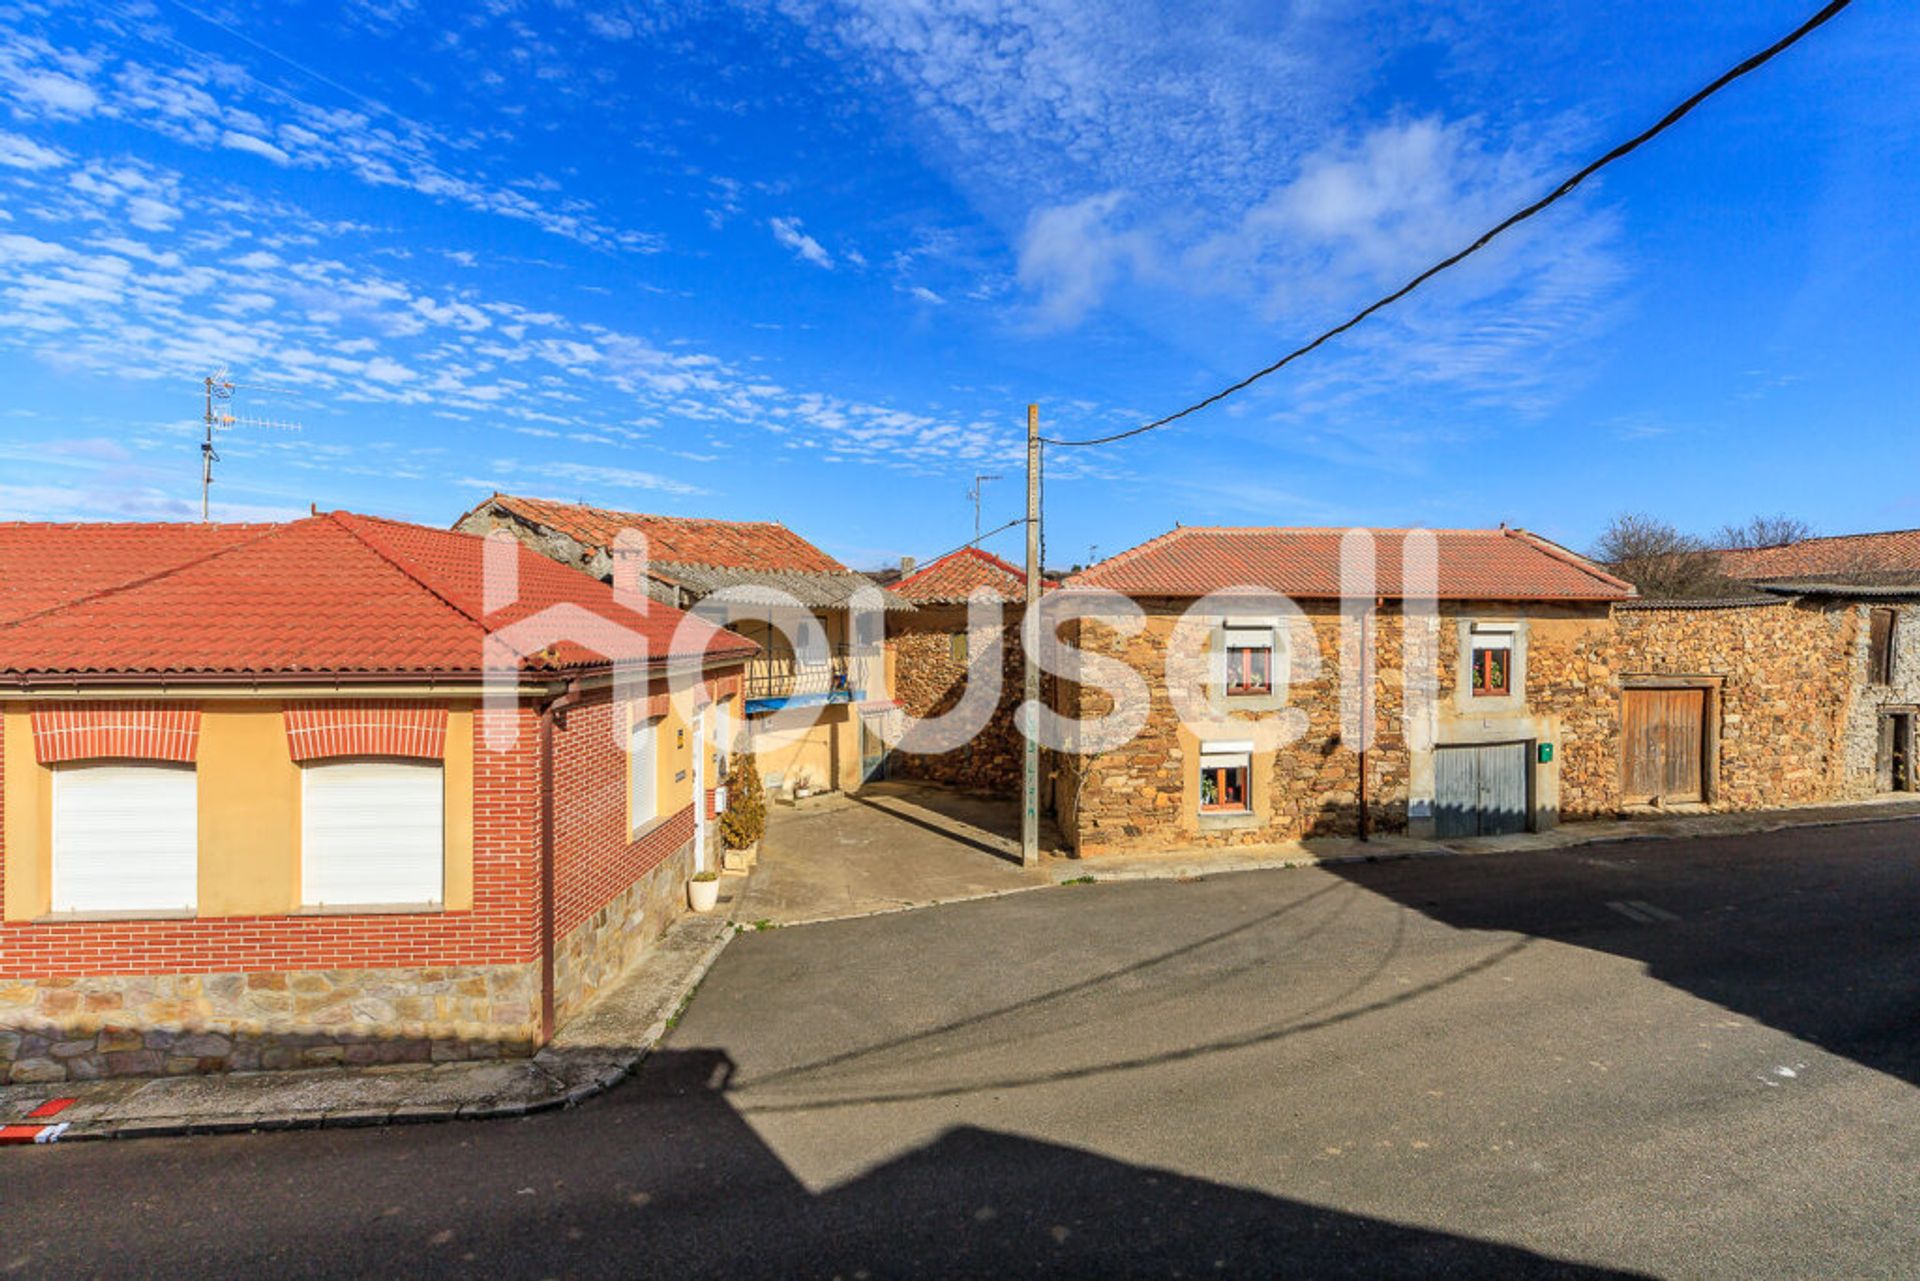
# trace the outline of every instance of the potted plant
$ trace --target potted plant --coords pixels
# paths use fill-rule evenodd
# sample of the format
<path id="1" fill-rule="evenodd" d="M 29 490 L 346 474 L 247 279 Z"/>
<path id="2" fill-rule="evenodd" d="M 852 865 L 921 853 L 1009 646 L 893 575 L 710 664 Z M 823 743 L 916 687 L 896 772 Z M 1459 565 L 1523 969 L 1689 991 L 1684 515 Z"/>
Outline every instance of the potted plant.
<path id="1" fill-rule="evenodd" d="M 710 911 L 717 905 L 719 888 L 719 873 L 709 870 L 696 873 L 689 882 L 689 901 L 693 912 L 704 913 Z"/>
<path id="2" fill-rule="evenodd" d="M 735 757 L 729 772 L 727 804 L 720 818 L 720 833 L 729 867 L 737 862 L 742 866 L 750 866 L 755 860 L 758 844 L 764 833 L 766 814 L 765 792 L 752 755 L 743 751 Z"/>

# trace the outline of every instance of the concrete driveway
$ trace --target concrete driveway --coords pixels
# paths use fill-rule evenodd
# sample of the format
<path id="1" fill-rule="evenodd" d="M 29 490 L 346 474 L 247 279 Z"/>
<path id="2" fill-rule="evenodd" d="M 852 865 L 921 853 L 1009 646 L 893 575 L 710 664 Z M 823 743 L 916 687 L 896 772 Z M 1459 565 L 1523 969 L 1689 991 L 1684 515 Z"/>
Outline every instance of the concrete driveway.
<path id="1" fill-rule="evenodd" d="M 857 795 L 835 794 L 806 799 L 795 806 L 771 805 L 759 863 L 744 890 L 735 918 L 744 923 L 790 924 L 842 918 L 983 897 L 1049 884 L 1048 875 L 1020 867 L 1018 813 L 1016 803 L 924 784 L 890 781 L 867 785 Z"/>

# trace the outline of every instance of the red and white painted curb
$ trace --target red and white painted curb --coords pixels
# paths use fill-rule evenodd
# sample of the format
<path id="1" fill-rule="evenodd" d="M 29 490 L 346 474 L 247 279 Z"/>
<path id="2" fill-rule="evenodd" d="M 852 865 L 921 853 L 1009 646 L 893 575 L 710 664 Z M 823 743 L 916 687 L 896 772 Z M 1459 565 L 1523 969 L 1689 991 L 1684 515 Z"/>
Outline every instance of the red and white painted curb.
<path id="1" fill-rule="evenodd" d="M 74 1098 L 58 1098 L 43 1102 L 27 1113 L 23 1123 L 0 1126 L 0 1145 L 50 1144 L 57 1141 L 69 1128 L 68 1123 L 51 1120 L 76 1102 Z"/>

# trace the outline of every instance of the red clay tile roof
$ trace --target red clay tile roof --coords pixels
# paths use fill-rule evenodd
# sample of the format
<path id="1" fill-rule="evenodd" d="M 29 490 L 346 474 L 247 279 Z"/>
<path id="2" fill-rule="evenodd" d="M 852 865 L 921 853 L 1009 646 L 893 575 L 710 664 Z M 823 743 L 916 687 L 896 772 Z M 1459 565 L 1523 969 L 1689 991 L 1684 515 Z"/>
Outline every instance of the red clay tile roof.
<path id="1" fill-rule="evenodd" d="M 184 524 L 116 523 L 59 524 L 0 522 L 0 562 L 6 569 L 0 576 L 0 623 L 144 578 L 261 535 L 276 527 L 265 524 Z"/>
<path id="2" fill-rule="evenodd" d="M 917 603 L 946 603 L 966 601 L 975 589 L 985 587 L 1006 603 L 1025 601 L 1026 579 L 1024 570 L 982 549 L 969 547 L 947 555 L 895 583 L 891 590 Z M 1042 579 L 1042 590 L 1058 587 L 1055 581 Z"/>
<path id="3" fill-rule="evenodd" d="M 739 569 L 823 573 L 848 573 L 847 567 L 778 522 L 746 522 L 633 513 L 515 495 L 495 494 L 488 502 L 566 535 L 590 549 L 610 550 L 621 530 L 632 529 L 646 536 L 650 561 Z"/>
<path id="4" fill-rule="evenodd" d="M 339 512 L 278 525 L 225 528 L 232 536 L 224 546 L 201 525 L 0 526 L 0 581 L 11 579 L 17 566 L 35 566 L 36 596 L 56 603 L 0 621 L 0 674 L 43 676 L 51 674 L 202 674 L 274 676 L 479 675 L 488 661 L 486 638 L 550 606 L 571 610 L 571 625 L 544 630 L 516 648 L 529 669 L 556 671 L 601 666 L 604 650 L 645 643 L 650 657 L 742 658 L 754 651 L 751 642 L 695 619 L 662 604 L 627 610 L 607 586 L 512 543 L 519 586 L 514 604 L 488 615 L 483 608 L 483 538 Z M 71 585 L 54 581 L 47 559 L 73 545 L 75 530 L 93 531 L 107 544 L 133 548 L 132 559 L 144 572 L 105 573 L 94 564 L 83 565 Z"/>
<path id="5" fill-rule="evenodd" d="M 1722 573 L 1739 580 L 1756 581 L 1866 573 L 1920 573 L 1920 529 L 1813 538 L 1764 548 L 1728 550 L 1716 553 Z"/>
<path id="6" fill-rule="evenodd" d="M 1235 587 L 1256 587 L 1300 599 L 1328 599 L 1340 596 L 1340 550 L 1345 530 L 1340 528 L 1182 527 L 1121 553 L 1069 579 L 1068 586 L 1102 587 L 1129 595 L 1189 598 Z M 1439 598 L 1453 600 L 1548 601 L 1612 601 L 1630 596 L 1631 586 L 1564 548 L 1522 530 L 1436 530 Z M 1408 529 L 1371 529 L 1376 542 L 1376 594 L 1394 599 L 1402 595 L 1401 551 Z"/>

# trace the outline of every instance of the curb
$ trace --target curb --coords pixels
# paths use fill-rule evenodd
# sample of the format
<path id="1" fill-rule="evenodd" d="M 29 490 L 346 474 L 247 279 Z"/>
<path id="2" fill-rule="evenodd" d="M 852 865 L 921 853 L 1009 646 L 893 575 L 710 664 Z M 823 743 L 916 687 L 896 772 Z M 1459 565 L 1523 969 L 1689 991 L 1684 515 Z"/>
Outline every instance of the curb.
<path id="1" fill-rule="evenodd" d="M 1055 869 L 1055 886 L 1079 883 L 1107 884 L 1131 881 L 1184 880 L 1257 872 L 1428 859 L 1474 858 L 1505 854 L 1551 854 L 1592 846 L 1651 841 L 1718 839 L 1796 830 L 1920 821 L 1920 813 L 1843 815 L 1809 819 L 1761 819 L 1724 831 L 1687 832 L 1659 831 L 1602 833 L 1556 844 L 1517 846 L 1513 848 L 1465 849 L 1437 842 L 1422 848 L 1324 856 L 1275 857 L 1270 860 L 1248 860 L 1236 863 L 1225 860 L 1168 862 L 1164 865 L 1101 868 L 1097 858 L 1078 861 L 1076 866 Z"/>
<path id="2" fill-rule="evenodd" d="M 650 1025 L 637 1044 L 610 1058 L 602 1051 L 594 1069 L 581 1081 L 569 1083 L 565 1077 L 566 1051 L 551 1054 L 551 1045 L 528 1061 L 552 1082 L 552 1091 L 539 1097 L 500 1099 L 447 1106 L 425 1105 L 289 1114 L 256 1113 L 186 1118 L 153 1117 L 104 1122 L 94 1127 L 83 1122 L 61 1127 L 61 1132 L 38 1142 L 74 1142 L 239 1134 L 299 1130 L 365 1128 L 384 1126 L 515 1119 L 577 1106 L 627 1079 L 653 1050 L 738 930 L 730 920 L 672 989 L 665 1014 Z M 550 1054 L 549 1062 L 541 1063 L 541 1054 Z"/>

